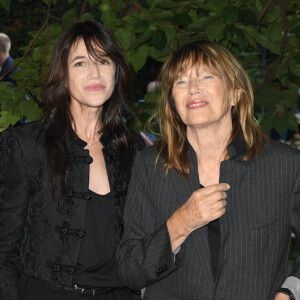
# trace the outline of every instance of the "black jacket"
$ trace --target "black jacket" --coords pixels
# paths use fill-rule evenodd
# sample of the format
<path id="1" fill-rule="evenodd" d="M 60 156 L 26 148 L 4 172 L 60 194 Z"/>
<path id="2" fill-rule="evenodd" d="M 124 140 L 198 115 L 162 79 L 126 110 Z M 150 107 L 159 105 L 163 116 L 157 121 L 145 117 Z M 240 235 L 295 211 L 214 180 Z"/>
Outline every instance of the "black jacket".
<path id="1" fill-rule="evenodd" d="M 300 152 L 282 143 L 272 141 L 264 146 L 258 157 L 243 161 L 246 145 L 240 135 L 227 148 L 230 159 L 220 162 L 220 182 L 228 183 L 231 187 L 227 192 L 227 201 L 226 212 L 220 219 L 220 252 L 217 277 L 214 281 L 211 264 L 211 255 L 208 237 L 208 227 L 204 226 L 194 231 L 187 237 L 175 259 L 172 250 L 166 222 L 173 213 L 186 202 L 193 192 L 201 188 L 199 178 L 196 153 L 190 145 L 187 154 L 191 164 L 189 177 L 185 179 L 172 169 L 165 176 L 165 170 L 156 166 L 157 152 L 154 146 L 149 147 L 137 154 L 133 168 L 124 217 L 125 229 L 119 248 L 119 272 L 122 280 L 129 288 L 138 289 L 147 286 L 143 299 L 168 300 L 227 300 L 231 299 L 250 300 L 273 300 L 280 286 L 288 287 L 295 293 L 296 299 L 300 299 L 299 287 L 300 277 L 300 260 L 296 261 L 291 276 L 287 277 L 286 270 L 288 260 L 291 232 L 295 234 L 296 249 L 300 250 Z"/>
<path id="2" fill-rule="evenodd" d="M 68 187 L 66 198 L 66 209 L 60 213 L 54 206 L 52 195 L 53 177 L 45 143 L 45 136 L 41 122 L 34 122 L 21 127 L 5 130 L 0 136 L 0 300 L 14 300 L 19 299 L 19 277 L 21 272 L 40 279 L 50 281 L 56 281 L 63 285 L 71 285 L 78 257 L 81 241 L 85 234 L 84 227 L 87 203 L 91 196 L 88 191 L 89 181 L 89 166 L 92 160 L 88 150 L 84 150 L 86 143 L 78 138 L 71 142 L 67 142 L 69 155 Z M 123 212 L 127 189 L 118 184 L 119 166 L 118 157 L 111 144 L 109 136 L 103 134 L 101 138 L 111 191 L 115 205 L 116 224 L 118 239 L 123 235 Z M 134 134 L 135 144 L 132 148 L 132 156 L 127 158 L 132 162 L 137 151 L 143 147 L 143 142 L 139 135 Z"/>

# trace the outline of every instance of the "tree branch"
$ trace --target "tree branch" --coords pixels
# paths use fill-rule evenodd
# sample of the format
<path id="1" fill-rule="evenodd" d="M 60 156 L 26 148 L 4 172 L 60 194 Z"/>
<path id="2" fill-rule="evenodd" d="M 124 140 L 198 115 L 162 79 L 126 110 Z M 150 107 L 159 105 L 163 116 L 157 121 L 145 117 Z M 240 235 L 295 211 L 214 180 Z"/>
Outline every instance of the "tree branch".
<path id="1" fill-rule="evenodd" d="M 84 0 L 84 2 L 81 7 L 79 18 L 79 20 L 80 20 L 84 12 L 84 9 L 86 5 L 88 0 Z"/>
<path id="2" fill-rule="evenodd" d="M 274 0 L 269 0 L 269 1 L 264 8 L 260 14 L 257 19 L 257 26 L 256 30 L 258 30 L 258 27 L 261 20 L 266 13 L 273 1 Z"/>
<path id="3" fill-rule="evenodd" d="M 8 69 L 8 71 L 0 77 L 0 80 L 10 72 L 24 60 L 28 53 L 31 49 L 31 48 L 35 41 L 41 33 L 43 30 L 48 24 L 49 14 L 52 1 L 53 0 L 49 0 L 47 10 L 47 15 L 46 19 L 44 23 L 38 31 L 30 42 L 29 46 L 28 47 L 19 61 Z"/>

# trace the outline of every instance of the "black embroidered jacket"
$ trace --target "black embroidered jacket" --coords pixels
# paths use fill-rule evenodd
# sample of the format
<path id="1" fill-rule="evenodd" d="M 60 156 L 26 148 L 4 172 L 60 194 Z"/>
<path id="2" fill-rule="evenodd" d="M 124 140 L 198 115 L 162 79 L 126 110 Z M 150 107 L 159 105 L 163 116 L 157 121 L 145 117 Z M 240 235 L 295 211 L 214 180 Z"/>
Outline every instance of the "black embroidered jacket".
<path id="1" fill-rule="evenodd" d="M 81 242 L 85 234 L 84 227 L 87 203 L 91 196 L 88 191 L 89 181 L 89 166 L 92 161 L 89 151 L 84 149 L 87 144 L 78 138 L 74 141 L 68 143 L 68 159 L 69 163 L 68 178 L 68 186 L 66 194 L 66 209 L 60 213 L 54 206 L 52 195 L 52 186 L 53 177 L 46 149 L 44 132 L 41 122 L 35 122 L 19 127 L 9 129 L 0 134 L 0 300 L 19 300 L 19 277 L 21 272 L 37 278 L 49 281 L 57 281 L 63 285 L 71 285 L 76 265 Z M 118 181 L 120 169 L 118 157 L 111 144 L 109 136 L 102 134 L 101 141 L 104 147 L 103 153 L 106 164 L 110 186 L 115 205 L 115 210 L 117 234 L 119 240 L 123 233 L 123 211 L 128 187 L 123 187 Z M 132 153 L 128 160 L 132 163 L 136 153 L 145 145 L 139 135 L 134 134 L 135 143 L 132 147 Z"/>

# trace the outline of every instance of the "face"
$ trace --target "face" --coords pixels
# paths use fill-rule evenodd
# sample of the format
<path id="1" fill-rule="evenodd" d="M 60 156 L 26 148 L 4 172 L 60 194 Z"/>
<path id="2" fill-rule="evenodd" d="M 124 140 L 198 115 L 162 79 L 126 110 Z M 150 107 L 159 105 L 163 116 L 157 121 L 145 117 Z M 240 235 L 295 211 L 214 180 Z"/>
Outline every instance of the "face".
<path id="1" fill-rule="evenodd" d="M 88 54 L 84 41 L 82 39 L 71 48 L 68 59 L 68 86 L 71 100 L 71 104 L 78 104 L 82 106 L 93 107 L 99 108 L 111 97 L 115 84 L 115 63 L 103 53 L 103 59 L 96 61 Z M 101 53 L 103 49 L 96 49 Z"/>
<path id="2" fill-rule="evenodd" d="M 231 128 L 232 124 L 231 117 L 231 100 L 226 101 L 224 98 L 224 88 L 222 79 L 214 75 L 201 65 L 199 68 L 192 67 L 189 69 L 177 79 L 174 83 L 172 91 L 176 109 L 183 123 L 187 126 L 187 130 L 194 128 L 201 128 L 211 126 L 220 126 L 223 128 Z M 228 98 L 231 99 L 230 95 Z"/>

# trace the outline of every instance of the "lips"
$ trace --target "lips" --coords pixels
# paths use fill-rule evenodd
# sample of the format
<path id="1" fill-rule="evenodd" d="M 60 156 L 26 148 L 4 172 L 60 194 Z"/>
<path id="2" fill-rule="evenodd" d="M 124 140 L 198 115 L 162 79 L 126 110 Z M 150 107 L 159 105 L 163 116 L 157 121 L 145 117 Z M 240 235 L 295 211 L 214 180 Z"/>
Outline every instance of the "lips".
<path id="1" fill-rule="evenodd" d="M 189 109 L 196 109 L 201 108 L 209 104 L 207 103 L 209 102 L 202 100 L 195 100 L 190 102 L 185 106 Z"/>
<path id="2" fill-rule="evenodd" d="M 105 88 L 105 86 L 101 84 L 94 84 L 92 85 L 86 86 L 84 89 L 88 91 L 97 91 L 101 90 Z"/>

